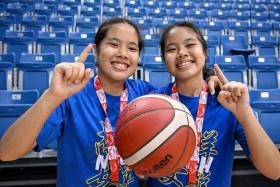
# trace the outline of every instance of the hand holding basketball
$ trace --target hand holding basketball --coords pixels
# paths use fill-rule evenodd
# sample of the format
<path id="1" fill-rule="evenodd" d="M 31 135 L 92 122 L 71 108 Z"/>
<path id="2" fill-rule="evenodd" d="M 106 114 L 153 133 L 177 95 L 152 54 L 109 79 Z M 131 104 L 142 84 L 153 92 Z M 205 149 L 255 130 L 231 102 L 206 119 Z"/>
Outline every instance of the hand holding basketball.
<path id="1" fill-rule="evenodd" d="M 79 59 L 74 63 L 61 63 L 56 66 L 54 70 L 52 78 L 50 87 L 48 91 L 52 93 L 52 95 L 59 99 L 63 100 L 81 90 L 87 83 L 90 78 L 91 69 L 85 69 L 84 63 L 89 53 L 91 52 L 92 48 L 92 44 L 89 44 L 84 50 L 79 57 Z"/>

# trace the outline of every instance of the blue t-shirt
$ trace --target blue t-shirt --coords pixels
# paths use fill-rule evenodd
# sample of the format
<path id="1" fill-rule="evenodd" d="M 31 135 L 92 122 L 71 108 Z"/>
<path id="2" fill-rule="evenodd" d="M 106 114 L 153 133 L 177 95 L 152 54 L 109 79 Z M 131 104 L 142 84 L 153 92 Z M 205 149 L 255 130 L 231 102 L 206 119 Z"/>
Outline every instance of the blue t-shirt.
<path id="1" fill-rule="evenodd" d="M 246 155 L 249 156 L 249 153 L 247 143 L 243 129 L 233 114 L 221 105 L 217 100 L 217 95 L 211 96 L 210 94 L 208 97 L 206 108 L 199 153 L 200 161 L 198 167 L 199 173 L 197 176 L 198 187 L 230 187 L 234 154 L 235 140 L 239 142 L 244 150 Z M 148 187 L 154 187 L 166 186 L 171 187 L 182 187 L 188 184 L 188 174 L 186 169 L 184 168 L 169 177 L 157 178 L 159 179 L 152 178 L 148 179 Z M 178 95 L 180 100 L 190 111 L 194 119 L 196 118 L 197 109 L 198 107 L 199 97 L 187 97 L 182 95 Z M 154 93 L 158 93 L 167 95 L 171 95 L 172 84 L 167 85 L 169 86 L 154 91 Z"/>
<path id="2" fill-rule="evenodd" d="M 99 187 L 104 186 L 110 181 L 109 161 L 107 155 L 107 146 L 105 141 L 106 139 L 104 128 L 105 114 L 97 97 L 93 84 L 93 79 L 91 79 L 85 88 L 75 95 L 68 98 L 53 112 L 45 124 L 37 139 L 37 150 L 44 149 L 48 143 L 55 139 L 58 139 L 58 151 L 57 160 L 58 164 L 57 173 L 57 186 L 66 187 L 79 187 L 86 186 Z M 128 90 L 128 102 L 138 97 L 148 93 L 154 88 L 146 82 L 138 80 L 127 80 L 125 84 Z M 109 118 L 113 129 L 115 129 L 116 121 L 119 115 L 120 100 L 120 96 L 113 96 L 106 94 L 106 96 L 108 107 Z M 119 181 L 126 184 L 130 187 L 137 187 L 139 182 L 135 174 L 126 170 L 124 166 L 120 168 L 119 177 Z"/>

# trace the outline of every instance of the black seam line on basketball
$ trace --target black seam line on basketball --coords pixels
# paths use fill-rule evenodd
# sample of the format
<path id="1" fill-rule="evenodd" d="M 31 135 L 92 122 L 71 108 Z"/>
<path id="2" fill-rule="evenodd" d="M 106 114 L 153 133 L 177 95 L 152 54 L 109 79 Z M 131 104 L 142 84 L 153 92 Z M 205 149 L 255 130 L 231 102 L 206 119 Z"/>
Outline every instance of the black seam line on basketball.
<path id="1" fill-rule="evenodd" d="M 186 149 L 188 146 L 184 146 L 184 148 L 182 152 L 180 153 L 182 153 L 180 157 L 177 161 L 176 164 L 172 165 L 174 166 L 168 171 L 175 169 L 175 165 L 176 167 L 178 163 L 184 155 L 184 153 Z M 188 131 L 185 145 L 188 145 L 189 142 L 188 141 L 190 132 L 189 134 L 189 131 Z M 190 123 L 189 118 L 187 118 L 188 122 L 188 125 Z M 167 172 L 165 172 L 164 175 L 167 175 Z M 196 145 L 196 139 L 195 141 L 195 147 Z"/>
<path id="2" fill-rule="evenodd" d="M 170 109 L 177 111 L 180 111 L 185 113 L 191 116 L 191 117 L 193 116 L 189 113 L 187 111 L 174 108 L 159 108 L 155 109 L 143 112 L 138 115 L 138 117 L 144 114 L 149 112 L 154 111 L 165 109 L 165 110 Z M 126 159 L 130 157 L 134 154 L 139 150 L 141 149 L 147 144 L 162 131 L 166 128 L 168 127 L 163 128 L 161 131 L 160 131 L 157 133 L 146 142 L 140 147 L 139 146 L 138 150 L 128 155 L 128 156 L 124 158 L 122 159 Z M 134 119 L 131 119 L 125 122 L 125 124 L 123 123 L 124 125 L 121 126 L 118 131 L 123 127 L 130 121 Z M 170 123 L 173 120 L 175 115 L 173 115 L 173 117 L 166 123 Z"/>
<path id="3" fill-rule="evenodd" d="M 191 114 L 184 110 L 176 109 L 177 108 L 164 107 L 166 108 L 161 108 L 151 109 L 141 113 L 136 114 L 139 116 L 140 116 L 144 114 L 149 112 L 154 111 L 165 109 L 165 110 L 170 109 L 180 111 L 182 111 L 190 115 L 191 117 L 192 115 Z M 135 118 L 133 118 L 128 120 L 124 122 L 123 121 L 118 130 L 119 131 L 130 121 L 134 119 Z"/>
<path id="4" fill-rule="evenodd" d="M 136 163 L 130 166 L 132 166 L 132 167 L 137 164 L 141 162 L 141 161 L 145 159 L 155 152 L 157 149 L 153 150 L 152 152 L 141 159 Z M 158 149 L 161 148 L 162 145 L 170 139 L 171 138 L 167 138 L 167 139 L 160 144 L 159 143 Z M 174 134 L 182 128 L 186 126 L 182 126 L 175 130 L 174 133 L 172 134 Z M 178 160 L 174 166 L 176 166 L 180 160 L 179 158 Z M 187 138 L 188 140 L 189 132 L 188 130 Z M 169 171 L 173 169 L 175 167 L 171 167 L 173 168 L 169 170 Z M 182 153 L 180 159 L 182 157 L 183 151 Z"/>

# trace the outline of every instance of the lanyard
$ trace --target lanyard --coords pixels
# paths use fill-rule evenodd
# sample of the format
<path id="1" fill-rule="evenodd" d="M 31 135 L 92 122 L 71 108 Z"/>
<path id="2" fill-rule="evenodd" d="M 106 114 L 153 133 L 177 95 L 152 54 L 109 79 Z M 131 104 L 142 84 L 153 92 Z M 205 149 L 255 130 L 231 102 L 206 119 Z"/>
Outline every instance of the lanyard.
<path id="1" fill-rule="evenodd" d="M 120 157 L 119 153 L 117 151 L 115 144 L 114 135 L 110 121 L 108 115 L 107 107 L 108 109 L 108 107 L 106 99 L 105 94 L 98 76 L 97 75 L 94 79 L 94 86 L 96 93 L 104 111 L 106 116 L 105 121 L 106 142 L 107 143 L 108 151 L 108 155 L 110 167 L 110 177 L 111 181 L 116 182 L 120 181 L 119 180 L 119 175 Z M 126 88 L 124 91 L 123 89 L 120 99 L 120 112 L 124 109 L 128 102 L 128 92 Z"/>
<path id="2" fill-rule="evenodd" d="M 204 80 L 203 82 L 202 89 L 201 89 L 197 114 L 195 121 L 195 125 L 197 130 L 197 137 L 196 146 L 193 154 L 189 162 L 187 168 L 188 166 L 189 177 L 188 175 L 189 180 L 189 184 L 196 184 L 196 178 L 199 160 L 200 140 L 201 140 L 204 117 L 206 106 L 208 94 L 208 86 L 206 82 Z M 175 99 L 179 100 L 179 96 L 176 84 L 175 82 L 172 87 L 172 94 L 171 96 Z"/>

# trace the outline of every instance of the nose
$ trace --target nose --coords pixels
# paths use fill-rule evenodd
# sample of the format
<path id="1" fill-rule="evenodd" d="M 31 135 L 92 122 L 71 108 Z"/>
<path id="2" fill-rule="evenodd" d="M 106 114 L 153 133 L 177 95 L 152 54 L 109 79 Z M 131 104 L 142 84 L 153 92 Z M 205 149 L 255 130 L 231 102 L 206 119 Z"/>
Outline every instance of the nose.
<path id="1" fill-rule="evenodd" d="M 184 47 L 180 47 L 179 50 L 178 54 L 178 58 L 182 58 L 189 55 L 188 50 Z"/>
<path id="2" fill-rule="evenodd" d="M 120 46 L 118 52 L 117 56 L 119 57 L 126 58 L 127 58 L 128 53 L 127 52 L 127 48 L 124 46 Z"/>

